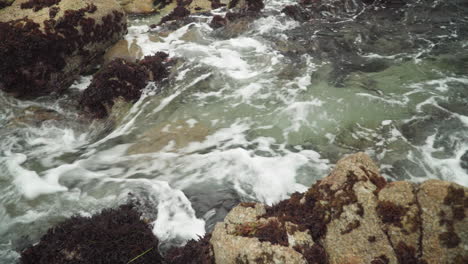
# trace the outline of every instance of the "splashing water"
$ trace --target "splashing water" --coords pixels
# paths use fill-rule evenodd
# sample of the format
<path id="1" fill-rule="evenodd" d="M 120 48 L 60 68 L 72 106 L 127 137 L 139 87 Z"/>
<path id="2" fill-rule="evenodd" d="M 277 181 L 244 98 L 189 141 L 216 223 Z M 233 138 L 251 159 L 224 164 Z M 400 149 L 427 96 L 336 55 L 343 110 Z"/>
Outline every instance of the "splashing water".
<path id="1" fill-rule="evenodd" d="M 386 18 L 377 28 L 370 28 L 364 7 L 352 6 L 333 21 L 298 22 L 278 12 L 292 1 L 267 1 L 263 16 L 250 23 L 247 28 L 228 37 L 221 31 L 210 28 L 206 17 L 163 36 L 150 29 L 145 20 L 133 17 L 126 40 L 138 45 L 145 56 L 163 50 L 177 60 L 170 78 L 159 87 L 150 83 L 139 101 L 120 116 L 114 128 L 109 132 L 106 124 L 81 119 L 72 102 L 74 94 L 89 85 L 90 77 L 83 76 L 61 100 L 46 97 L 24 102 L 0 93 L 0 223 L 0 260 L 7 262 L 18 258 L 17 250 L 37 241 L 47 228 L 74 214 L 89 215 L 104 208 L 127 202 L 129 192 L 143 201 L 149 214 L 155 219 L 154 232 L 163 243 L 178 244 L 204 234 L 239 201 L 257 201 L 272 204 L 286 198 L 295 191 L 302 191 L 326 174 L 334 163 L 343 155 L 364 150 L 380 163 L 382 173 L 390 180 L 422 181 L 431 178 L 449 180 L 468 186 L 468 57 L 464 54 L 468 45 L 467 7 L 460 1 L 432 1 L 430 5 L 413 0 L 402 18 L 402 31 L 389 33 Z M 422 18 L 421 6 L 440 21 L 427 30 L 414 21 Z M 440 14 L 441 5 L 449 5 L 454 13 Z"/>

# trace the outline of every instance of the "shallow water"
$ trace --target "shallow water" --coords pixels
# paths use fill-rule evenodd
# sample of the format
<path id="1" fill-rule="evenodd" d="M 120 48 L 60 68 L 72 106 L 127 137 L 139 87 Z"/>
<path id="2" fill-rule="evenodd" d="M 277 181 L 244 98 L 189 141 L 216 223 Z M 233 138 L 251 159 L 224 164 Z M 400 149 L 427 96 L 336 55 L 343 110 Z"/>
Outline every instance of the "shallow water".
<path id="1" fill-rule="evenodd" d="M 350 4 L 344 12 L 323 14 L 324 20 L 303 23 L 295 21 L 278 11 L 292 0 L 268 1 L 262 17 L 249 24 L 248 28 L 232 34 L 210 28 L 204 17 L 165 36 L 160 36 L 148 26 L 152 19 L 133 18 L 126 39 L 139 45 L 145 56 L 163 50 L 177 60 L 171 76 L 161 85 L 150 84 L 141 99 L 127 111 L 120 111 L 111 130 L 108 123 L 90 122 L 81 117 L 73 102 L 79 91 L 87 86 L 91 77 L 82 77 L 61 100 L 51 96 L 23 102 L 0 93 L 0 263 L 10 263 L 19 257 L 15 250 L 35 242 L 52 225 L 74 214 L 89 215 L 106 207 L 112 207 L 135 197 L 141 200 L 149 218 L 155 218 L 154 231 L 164 246 L 180 243 L 208 232 L 238 201 L 258 201 L 272 204 L 286 198 L 295 191 L 302 191 L 326 174 L 337 160 L 346 154 L 364 150 L 380 164 L 382 174 L 390 180 L 411 180 L 417 182 L 432 178 L 448 180 L 468 186 L 468 63 L 468 7 L 461 1 L 413 1 L 397 23 L 382 11 L 369 12 Z"/>

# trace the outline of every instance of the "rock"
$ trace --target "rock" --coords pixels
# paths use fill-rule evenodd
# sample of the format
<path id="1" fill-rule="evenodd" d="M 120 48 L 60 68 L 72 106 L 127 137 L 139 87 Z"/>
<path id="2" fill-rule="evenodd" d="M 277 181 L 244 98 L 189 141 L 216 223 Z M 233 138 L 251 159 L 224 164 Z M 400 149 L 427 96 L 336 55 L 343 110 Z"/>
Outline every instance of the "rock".
<path id="1" fill-rule="evenodd" d="M 192 126 L 183 121 L 177 121 L 172 123 L 165 123 L 157 125 L 149 129 L 143 134 L 143 138 L 129 148 L 128 153 L 131 154 L 137 154 L 157 152 L 173 144 L 170 150 L 177 150 L 186 147 L 192 142 L 202 142 L 209 134 L 209 129 L 198 122 Z"/>
<path id="2" fill-rule="evenodd" d="M 237 264 L 238 263 L 289 263 L 293 264 L 298 263 L 307 263 L 300 253 L 291 248 L 280 245 L 275 245 L 268 241 L 264 242 L 255 237 L 245 237 L 252 234 L 263 228 L 278 227 L 279 223 L 275 220 L 270 221 L 265 219 L 259 221 L 256 219 L 265 213 L 265 208 L 261 205 L 257 205 L 253 208 L 240 205 L 232 210 L 226 217 L 225 221 L 216 225 L 210 241 L 213 248 L 215 263 Z M 285 227 L 281 226 L 277 230 L 286 236 Z"/>
<path id="3" fill-rule="evenodd" d="M 141 215 L 132 205 L 123 205 L 116 209 L 107 209 L 98 214 L 93 215 L 91 218 L 78 216 L 73 217 L 48 230 L 47 234 L 43 236 L 38 244 L 31 246 L 21 253 L 20 264 L 60 264 L 83 263 L 130 263 L 131 260 L 138 257 L 138 261 L 133 263 L 152 263 L 156 264 L 163 263 L 162 258 L 158 251 L 158 240 L 152 232 L 151 226 L 144 221 L 140 219 Z"/>
<path id="4" fill-rule="evenodd" d="M 165 257 L 166 263 L 175 264 L 215 264 L 213 256 L 213 252 L 212 247 L 210 243 L 211 235 L 206 235 L 206 236 L 197 241 L 191 240 L 182 248 L 173 248 L 169 250 Z"/>
<path id="5" fill-rule="evenodd" d="M 327 230 L 323 239 L 319 239 L 328 255 L 330 263 L 370 263 L 375 259 L 383 255 L 392 263 L 396 263 L 396 257 L 392 247 L 388 240 L 379 223 L 379 218 L 375 209 L 378 203 L 375 194 L 385 185 L 385 181 L 378 173 L 378 168 L 366 154 L 360 153 L 343 159 L 338 162 L 333 172 L 317 185 L 326 189 L 330 188 L 329 196 L 324 200 L 337 205 L 330 208 L 331 216 L 331 220 L 327 225 Z M 368 241 L 371 236 L 376 239 L 372 242 Z M 338 213 L 332 214 L 336 209 Z"/>
<path id="6" fill-rule="evenodd" d="M 128 41 L 125 39 L 119 41 L 113 46 L 109 49 L 107 51 L 104 56 L 104 64 L 106 65 L 112 61 L 113 60 L 118 58 L 123 59 L 130 62 L 135 62 L 143 57 L 143 55 L 141 47 L 137 44 L 136 45 L 136 40 L 132 40 L 134 41 L 129 45 Z"/>
<path id="7" fill-rule="evenodd" d="M 23 110 L 23 112 L 12 120 L 10 121 L 10 125 L 14 125 L 23 124 L 39 126 L 44 122 L 48 121 L 52 121 L 63 120 L 65 117 L 56 111 L 51 109 L 42 108 L 37 106 L 30 106 Z"/>
<path id="8" fill-rule="evenodd" d="M 305 10 L 299 5 L 288 5 L 281 10 L 281 12 L 294 19 L 295 20 L 303 22 L 304 21 L 310 20 L 312 17 L 310 13 Z"/>
<path id="9" fill-rule="evenodd" d="M 153 4 L 156 1 L 152 0 L 117 0 L 127 14 L 148 14 L 156 12 L 157 10 Z"/>
<path id="10" fill-rule="evenodd" d="M 468 256 L 468 223 L 466 219 L 468 199 L 468 188 L 453 183 L 437 180 L 432 180 L 419 184 L 404 181 L 388 183 L 379 173 L 377 165 L 364 153 L 357 153 L 340 160 L 333 171 L 326 177 L 312 186 L 305 194 L 295 193 L 289 199 L 272 206 L 267 206 L 255 203 L 242 203 L 231 211 L 222 223 L 217 223 L 211 235 L 210 242 L 215 263 L 319 263 L 340 264 L 344 263 L 361 264 L 411 263 L 418 264 L 447 263 L 466 263 Z M 179 257 L 185 255 L 184 248 L 178 250 Z M 197 254 L 189 250 L 190 254 Z"/>
<path id="11" fill-rule="evenodd" d="M 149 75 L 145 68 L 135 63 L 128 62 L 122 59 L 115 59 L 93 76 L 91 84 L 83 93 L 80 100 L 80 104 L 85 110 L 96 118 L 103 118 L 108 116 L 115 100 L 121 96 L 125 101 L 135 102 L 140 98 L 142 89 L 146 87 L 146 85 L 149 80 Z"/>
<path id="12" fill-rule="evenodd" d="M 214 28 L 218 28 L 227 24 L 227 21 L 234 21 L 243 18 L 248 17 L 252 19 L 256 17 L 260 11 L 264 8 L 263 0 L 232 0 L 228 2 L 225 0 L 222 1 L 196 0 L 190 1 L 177 1 L 177 6 L 167 15 L 163 17 L 158 25 L 161 25 L 170 21 L 180 21 L 174 25 L 177 28 L 194 21 L 186 18 L 191 14 L 202 13 L 206 15 L 212 9 L 227 5 L 230 10 L 225 16 L 224 18 L 218 15 L 215 15 L 212 20 L 210 25 Z M 156 28 L 156 24 L 151 26 Z"/>
<path id="13" fill-rule="evenodd" d="M 231 0 L 229 3 L 228 7 L 229 9 L 233 9 L 233 8 L 245 11 L 259 12 L 264 8 L 264 4 L 262 0 Z"/>
<path id="14" fill-rule="evenodd" d="M 417 198 L 421 208 L 422 228 L 423 235 L 421 240 L 422 244 L 418 252 L 428 264 L 443 263 L 467 263 L 458 261 L 468 258 L 468 220 L 466 217 L 468 213 L 468 192 L 467 188 L 453 183 L 436 180 L 430 180 L 420 184 Z"/>
<path id="15" fill-rule="evenodd" d="M 118 41 L 126 32 L 126 18 L 120 6 L 113 0 L 102 0 L 98 1 L 84 0 L 55 0 L 49 1 L 17 0 L 11 6 L 0 10 L 0 34 L 5 41 L 0 42 L 0 89 L 20 97 L 31 97 L 66 90 L 80 74 L 88 71 L 96 65 L 106 49 Z"/>
<path id="16" fill-rule="evenodd" d="M 421 222 L 420 209 L 418 205 L 416 194 L 416 188 L 415 184 L 408 182 L 391 182 L 378 193 L 378 204 L 376 210 L 382 222 L 383 230 L 388 237 L 392 245 L 399 245 L 400 243 L 404 243 L 408 246 L 418 250 L 421 236 Z"/>
<path id="17" fill-rule="evenodd" d="M 144 57 L 142 60 L 134 63 L 119 58 L 112 61 L 94 75 L 90 85 L 81 95 L 80 104 L 82 108 L 94 118 L 104 118 L 109 115 L 116 100 L 121 100 L 132 103 L 136 101 L 140 98 L 142 90 L 145 88 L 149 81 L 160 81 L 168 75 L 167 69 L 164 63 L 168 55 L 159 51 L 156 55 Z"/>

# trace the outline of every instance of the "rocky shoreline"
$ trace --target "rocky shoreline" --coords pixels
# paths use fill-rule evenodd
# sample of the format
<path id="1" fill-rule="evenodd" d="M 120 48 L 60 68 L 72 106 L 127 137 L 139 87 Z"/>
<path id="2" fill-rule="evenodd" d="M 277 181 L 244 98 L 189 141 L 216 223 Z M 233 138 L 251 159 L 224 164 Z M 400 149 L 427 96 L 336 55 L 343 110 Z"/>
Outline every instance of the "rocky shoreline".
<path id="1" fill-rule="evenodd" d="M 306 193 L 293 193 L 290 198 L 272 206 L 256 203 L 241 203 L 230 212 L 223 221 L 216 225 L 213 231 L 197 241 L 189 241 L 183 248 L 173 248 L 162 254 L 157 252 L 158 240 L 150 234 L 152 229 L 132 206 L 126 205 L 114 210 L 105 210 L 92 218 L 74 217 L 50 229 L 40 242 L 22 252 L 21 263 L 107 263 L 109 256 L 113 256 L 113 263 L 128 263 L 133 257 L 142 256 L 135 263 L 166 263 L 170 264 L 195 263 L 211 264 L 268 263 L 314 263 L 318 264 L 359 263 L 385 264 L 392 263 L 409 264 L 468 263 L 468 219 L 468 188 L 449 182 L 437 180 L 429 180 L 419 184 L 405 181 L 387 182 L 379 173 L 378 167 L 365 153 L 357 153 L 341 159 L 330 174 L 316 183 Z M 89 244 L 90 240 L 96 241 L 93 245 Z M 116 239 L 120 245 L 114 247 Z M 150 254 L 146 250 L 152 249 Z"/>
<path id="2" fill-rule="evenodd" d="M 362 263 L 381 264 L 396 263 L 405 264 L 468 263 L 468 188 L 447 181 L 433 180 L 417 183 L 406 181 L 388 182 L 380 174 L 378 166 L 364 153 L 357 153 L 340 160 L 332 172 L 303 193 L 293 193 L 290 198 L 272 206 L 256 203 L 240 203 L 209 233 L 197 241 L 189 241 L 185 246 L 164 251 L 158 249 L 159 242 L 152 232 L 151 219 L 143 219 L 141 208 L 130 203 L 114 209 L 107 209 L 91 217 L 73 217 L 50 229 L 37 244 L 31 245 L 21 252 L 20 263 L 28 264 L 57 263 L 163 263 L 171 264 L 200 263 L 206 264 L 277 263 L 355 264 Z M 158 23 L 150 26 L 150 32 L 164 29 L 170 32 L 191 22 L 191 14 L 207 12 L 215 8 L 226 6 L 225 16 L 210 14 L 210 26 L 224 37 L 231 37 L 246 29 L 251 21 L 257 18 L 264 6 L 261 0 L 204 1 L 160 1 L 158 5 L 151 1 L 139 1 L 89 0 L 5 0 L 0 2 L 0 35 L 6 39 L 0 43 L 0 89 L 16 97 L 27 98 L 63 93 L 80 74 L 94 72 L 91 84 L 78 96 L 77 105 L 88 119 L 104 119 L 112 116 L 112 108 L 122 101 L 128 105 L 136 102 L 149 82 L 161 83 L 168 76 L 176 59 L 163 52 L 132 60 L 117 57 L 103 64 L 103 54 L 122 39 L 127 31 L 126 16 L 153 13 L 164 9 L 168 14 Z M 297 50 L 292 40 L 282 51 L 286 54 L 311 54 L 330 58 L 332 66 L 330 81 L 342 87 L 346 76 L 354 71 L 370 72 L 389 67 L 386 63 L 377 62 L 371 59 L 362 60 L 359 66 L 348 64 L 362 50 L 372 50 L 369 43 L 383 41 L 384 37 L 373 35 L 372 23 L 362 23 L 370 38 L 359 43 L 359 48 L 351 48 L 351 33 L 344 32 L 340 38 L 321 35 L 307 41 L 306 50 Z M 300 22 L 307 22 L 310 31 L 322 22 L 333 31 L 334 25 L 328 25 L 328 15 L 355 7 L 320 5 L 319 1 L 302 1 L 298 4 L 285 7 L 281 12 Z M 365 5 L 376 3 L 391 9 L 390 13 L 403 20 L 400 10 L 407 2 L 399 1 L 357 1 Z M 384 21 L 389 28 L 404 25 L 393 21 L 386 15 L 375 15 L 375 21 Z M 373 45 L 384 53 L 395 48 L 382 45 Z M 407 32 L 426 29 L 415 24 Z M 205 128 L 199 134 L 191 137 L 204 138 Z M 400 50 L 413 48 L 402 42 Z M 296 42 L 305 41 L 305 36 L 298 36 Z M 376 14 L 383 11 L 376 7 Z"/>

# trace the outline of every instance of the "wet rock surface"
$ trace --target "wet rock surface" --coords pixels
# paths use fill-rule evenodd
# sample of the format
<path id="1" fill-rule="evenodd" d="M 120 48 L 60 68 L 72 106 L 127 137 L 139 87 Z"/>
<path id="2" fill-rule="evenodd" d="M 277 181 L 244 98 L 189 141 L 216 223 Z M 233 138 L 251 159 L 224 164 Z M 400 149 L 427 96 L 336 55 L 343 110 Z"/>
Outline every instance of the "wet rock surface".
<path id="1" fill-rule="evenodd" d="M 464 263 L 468 255 L 466 248 L 468 224 L 466 219 L 468 195 L 467 188 L 453 183 L 437 180 L 430 180 L 420 184 L 405 182 L 395 182 L 387 183 L 379 173 L 378 168 L 368 156 L 362 153 L 358 153 L 340 160 L 332 172 L 304 193 L 294 193 L 291 198 L 273 206 L 267 206 L 255 203 L 240 204 L 229 213 L 223 222 L 217 224 L 211 236 L 210 242 L 215 263 L 408 263 Z M 183 255 L 184 250 L 179 250 L 179 255 Z M 205 244 L 204 248 L 209 251 L 209 246 Z M 196 247 L 191 243 L 190 248 Z"/>
<path id="2" fill-rule="evenodd" d="M 119 40 L 126 32 L 126 17 L 119 5 L 113 0 L 90 1 L 84 0 L 39 1 L 17 0 L 10 6 L 0 11 L 0 34 L 5 41 L 0 42 L 0 55 L 2 59 L 0 63 L 0 89 L 20 97 L 30 97 L 47 94 L 53 92 L 61 92 L 69 87 L 79 74 L 87 72 L 96 65 L 106 49 Z"/>

